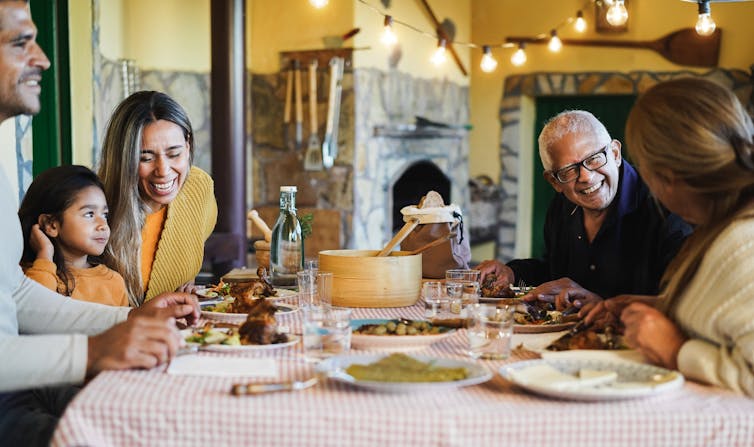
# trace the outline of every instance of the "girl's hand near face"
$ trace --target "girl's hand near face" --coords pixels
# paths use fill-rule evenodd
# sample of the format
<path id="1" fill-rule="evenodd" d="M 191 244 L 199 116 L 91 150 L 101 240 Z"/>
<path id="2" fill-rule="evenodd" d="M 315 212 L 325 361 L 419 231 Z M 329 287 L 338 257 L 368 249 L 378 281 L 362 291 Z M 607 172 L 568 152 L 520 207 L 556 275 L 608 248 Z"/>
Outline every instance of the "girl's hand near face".
<path id="1" fill-rule="evenodd" d="M 37 259 L 44 259 L 53 262 L 54 247 L 50 239 L 41 229 L 39 224 L 34 224 L 31 229 L 29 240 L 30 245 L 37 255 Z"/>

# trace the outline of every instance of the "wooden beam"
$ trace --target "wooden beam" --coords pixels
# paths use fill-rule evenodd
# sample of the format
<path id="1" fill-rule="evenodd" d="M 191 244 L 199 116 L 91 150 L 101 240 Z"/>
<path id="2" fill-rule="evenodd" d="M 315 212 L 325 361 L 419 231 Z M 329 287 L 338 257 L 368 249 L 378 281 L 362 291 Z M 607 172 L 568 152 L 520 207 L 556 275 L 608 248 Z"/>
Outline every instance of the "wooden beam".
<path id="1" fill-rule="evenodd" d="M 469 75 L 453 46 L 451 40 L 441 25 L 427 1 L 428 0 L 420 0 L 434 25 L 438 36 L 445 40 L 447 49 L 451 54 L 459 69 L 465 77 Z"/>

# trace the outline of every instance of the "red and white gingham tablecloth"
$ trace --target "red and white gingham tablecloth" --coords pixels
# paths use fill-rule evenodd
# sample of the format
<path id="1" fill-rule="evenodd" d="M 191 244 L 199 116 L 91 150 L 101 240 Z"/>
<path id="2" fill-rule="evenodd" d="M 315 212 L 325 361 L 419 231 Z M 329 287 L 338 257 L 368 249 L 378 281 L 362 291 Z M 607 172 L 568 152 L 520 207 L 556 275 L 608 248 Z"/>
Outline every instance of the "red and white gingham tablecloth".
<path id="1" fill-rule="evenodd" d="M 526 393 L 510 384 L 498 375 L 486 384 L 431 393 L 389 394 L 368 391 L 329 381 L 304 391 L 236 397 L 229 392 L 233 383 L 244 382 L 238 378 L 180 376 L 166 374 L 161 367 L 148 371 L 105 372 L 89 383 L 70 405 L 60 421 L 53 439 L 53 446 L 214 446 L 396 446 L 546 446 L 573 447 L 632 446 L 725 447 L 754 445 L 754 401 L 720 389 L 687 382 L 681 390 L 643 399 L 589 403 L 550 399 Z M 301 359 L 301 343 L 295 347 L 250 354 L 256 356 L 270 356 L 277 359 L 282 380 L 309 378 L 313 367 Z M 465 331 L 459 331 L 420 354 L 465 359 Z M 355 309 L 353 318 L 407 317 L 421 319 L 423 308 L 418 305 L 409 308 L 391 309 Z M 281 317 L 282 324 L 300 327 L 300 312 Z M 494 372 L 506 362 L 484 361 Z M 202 353 L 199 355 L 226 355 L 230 354 Z M 515 354 L 508 362 L 520 360 Z"/>

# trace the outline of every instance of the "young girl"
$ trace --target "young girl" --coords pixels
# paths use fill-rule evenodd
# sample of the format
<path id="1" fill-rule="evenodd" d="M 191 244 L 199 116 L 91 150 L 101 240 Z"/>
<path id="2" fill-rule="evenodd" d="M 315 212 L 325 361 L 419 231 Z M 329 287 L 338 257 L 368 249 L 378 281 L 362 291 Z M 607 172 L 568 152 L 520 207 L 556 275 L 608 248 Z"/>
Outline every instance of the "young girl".
<path id="1" fill-rule="evenodd" d="M 108 209 L 101 181 L 89 168 L 74 165 L 52 168 L 37 176 L 28 189 L 18 212 L 24 236 L 24 250 L 20 264 L 28 277 L 59 293 L 80 300 L 118 306 L 127 306 L 128 302 L 124 280 L 121 275 L 98 262 L 97 257 L 102 254 L 109 240 Z"/>

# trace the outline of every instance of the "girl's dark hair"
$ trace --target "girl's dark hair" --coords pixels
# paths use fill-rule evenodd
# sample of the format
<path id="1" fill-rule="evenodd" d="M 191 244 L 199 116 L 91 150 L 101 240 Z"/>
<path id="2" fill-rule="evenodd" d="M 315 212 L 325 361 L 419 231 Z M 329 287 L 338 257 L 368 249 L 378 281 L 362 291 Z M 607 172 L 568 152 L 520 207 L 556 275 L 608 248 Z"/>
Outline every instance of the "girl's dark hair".
<path id="1" fill-rule="evenodd" d="M 21 260 L 21 265 L 31 265 L 36 258 L 36 253 L 30 245 L 30 236 L 33 225 L 37 224 L 41 214 L 48 214 L 61 223 L 63 213 L 73 202 L 80 191 L 88 187 L 95 186 L 104 191 L 103 184 L 94 172 L 84 166 L 74 165 L 68 165 L 52 168 L 41 173 L 33 181 L 26 192 L 19 209 L 18 214 L 23 232 L 24 248 Z M 57 276 L 62 280 L 58 287 L 58 292 L 69 297 L 75 287 L 75 280 L 66 266 L 58 245 L 56 238 L 50 238 L 55 249 L 53 259 L 57 269 Z"/>

